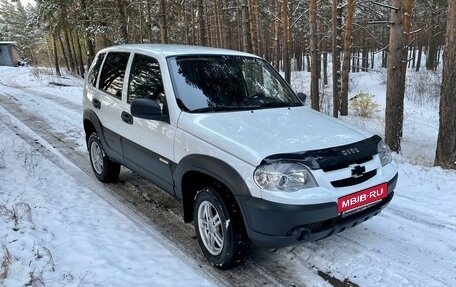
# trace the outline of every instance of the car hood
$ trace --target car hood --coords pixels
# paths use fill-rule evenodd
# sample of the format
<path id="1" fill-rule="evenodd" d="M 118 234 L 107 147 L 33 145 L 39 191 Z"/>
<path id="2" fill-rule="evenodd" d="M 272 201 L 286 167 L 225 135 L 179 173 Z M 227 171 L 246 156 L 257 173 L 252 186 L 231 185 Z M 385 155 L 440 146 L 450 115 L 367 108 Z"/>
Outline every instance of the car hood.
<path id="1" fill-rule="evenodd" d="M 315 111 L 307 107 L 294 107 L 290 108 L 280 108 L 246 111 L 206 113 L 181 113 L 179 120 L 179 128 L 255 166 L 259 165 L 265 157 L 276 154 L 291 153 L 315 150 L 344 145 L 360 141 L 372 135 L 350 125 L 340 120 Z"/>

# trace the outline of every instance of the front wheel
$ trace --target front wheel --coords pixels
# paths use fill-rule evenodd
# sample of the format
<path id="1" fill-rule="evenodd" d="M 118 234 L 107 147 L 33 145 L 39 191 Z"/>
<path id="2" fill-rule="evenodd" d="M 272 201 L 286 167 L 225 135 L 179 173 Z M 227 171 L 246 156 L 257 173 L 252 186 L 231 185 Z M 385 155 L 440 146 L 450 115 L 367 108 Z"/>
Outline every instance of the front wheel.
<path id="1" fill-rule="evenodd" d="M 111 161 L 104 151 L 100 141 L 96 133 L 92 133 L 88 141 L 88 149 L 89 153 L 90 161 L 93 171 L 96 176 L 100 181 L 105 183 L 117 181 L 120 171 L 120 165 Z"/>
<path id="2" fill-rule="evenodd" d="M 220 269 L 228 269 L 243 264 L 248 258 L 250 251 L 250 243 L 246 235 L 241 215 L 235 202 L 230 202 L 229 198 L 224 200 L 213 187 L 206 187 L 199 190 L 195 199 L 194 206 L 194 224 L 199 244 L 206 258 L 215 266 Z M 225 206 L 230 206 L 230 210 Z"/>

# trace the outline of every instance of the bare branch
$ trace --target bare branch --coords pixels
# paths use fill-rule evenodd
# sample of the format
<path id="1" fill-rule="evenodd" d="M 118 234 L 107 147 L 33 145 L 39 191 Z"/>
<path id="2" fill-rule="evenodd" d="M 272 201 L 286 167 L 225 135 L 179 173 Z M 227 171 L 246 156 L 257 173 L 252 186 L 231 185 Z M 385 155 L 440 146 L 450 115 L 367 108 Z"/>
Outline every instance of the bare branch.
<path id="1" fill-rule="evenodd" d="M 389 25 L 394 24 L 394 21 L 388 21 L 384 20 L 386 21 L 370 21 L 366 23 L 369 24 L 391 24 Z"/>
<path id="2" fill-rule="evenodd" d="M 399 8 L 385 4 L 373 1 L 370 2 L 372 3 L 379 6 L 386 8 L 387 8 L 398 11 L 399 9 Z"/>
<path id="3" fill-rule="evenodd" d="M 413 31 L 408 34 L 411 35 L 421 32 L 423 29 L 419 29 L 414 31 Z"/>

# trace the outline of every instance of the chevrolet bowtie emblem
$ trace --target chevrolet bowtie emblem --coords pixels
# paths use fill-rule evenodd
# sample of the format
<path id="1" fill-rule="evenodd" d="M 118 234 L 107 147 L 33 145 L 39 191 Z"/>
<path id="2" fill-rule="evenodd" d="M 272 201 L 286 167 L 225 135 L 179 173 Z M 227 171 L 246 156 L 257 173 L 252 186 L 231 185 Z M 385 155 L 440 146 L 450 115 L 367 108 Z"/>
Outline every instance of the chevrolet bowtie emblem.
<path id="1" fill-rule="evenodd" d="M 357 165 L 355 166 L 351 169 L 351 173 L 353 178 L 358 178 L 362 176 L 364 175 L 362 174 L 364 174 L 366 170 L 364 166 Z"/>

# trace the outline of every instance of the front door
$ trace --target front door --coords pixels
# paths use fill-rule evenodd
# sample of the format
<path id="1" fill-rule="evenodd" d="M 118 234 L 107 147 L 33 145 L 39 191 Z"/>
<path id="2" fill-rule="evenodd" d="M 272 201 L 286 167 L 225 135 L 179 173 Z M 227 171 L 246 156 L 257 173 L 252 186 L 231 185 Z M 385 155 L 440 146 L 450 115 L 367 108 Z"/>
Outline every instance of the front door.
<path id="1" fill-rule="evenodd" d="M 172 167 L 174 163 L 173 148 L 173 142 L 176 130 L 174 127 L 169 124 L 169 119 L 165 93 L 161 75 L 162 75 L 158 61 L 152 57 L 140 54 L 134 54 L 127 86 L 127 99 L 123 107 L 122 114 L 125 116 L 123 125 L 129 131 L 123 134 L 122 144 L 125 161 L 130 167 L 155 183 L 168 192 L 173 193 Z M 147 98 L 155 101 L 161 106 L 165 121 L 149 120 L 137 118 L 133 118 L 130 113 L 130 103 L 136 98 Z"/>

